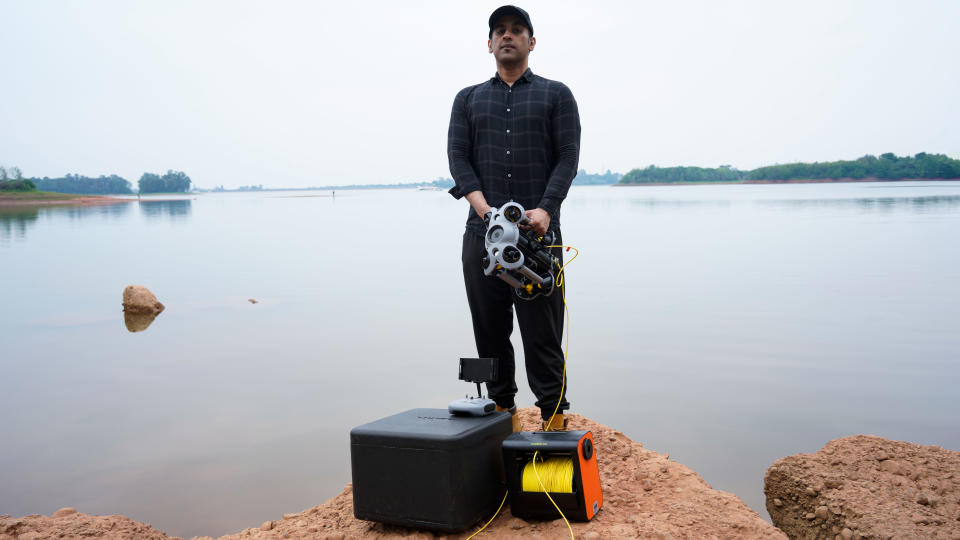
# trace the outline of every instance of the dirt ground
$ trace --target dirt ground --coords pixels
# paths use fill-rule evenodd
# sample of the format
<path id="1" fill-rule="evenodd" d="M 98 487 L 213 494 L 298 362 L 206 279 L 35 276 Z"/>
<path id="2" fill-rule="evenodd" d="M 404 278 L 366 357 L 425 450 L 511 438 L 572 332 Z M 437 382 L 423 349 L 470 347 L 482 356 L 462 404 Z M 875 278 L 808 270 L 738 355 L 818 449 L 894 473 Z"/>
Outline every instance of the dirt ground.
<path id="1" fill-rule="evenodd" d="M 795 539 L 940 538 L 960 539 L 960 452 L 866 435 L 857 435 L 831 441 L 817 453 L 788 456 L 777 461 L 767 470 L 764 490 L 767 497 L 767 507 L 774 523 Z"/>
<path id="2" fill-rule="evenodd" d="M 570 416 L 570 429 L 587 429 L 593 432 L 603 489 L 604 505 L 592 522 L 571 524 L 576 538 L 588 539 L 613 538 L 685 538 L 696 539 L 787 538 L 784 534 L 765 521 L 734 495 L 713 489 L 694 471 L 662 454 L 648 450 L 619 431 L 575 414 Z M 357 538 L 434 539 L 463 540 L 483 524 L 460 534 L 445 535 L 358 520 L 353 516 L 352 489 L 349 484 L 341 493 L 319 506 L 281 516 L 258 527 L 223 536 L 220 540 L 292 538 L 347 539 Z M 34 515 L 17 519 L 0 517 L 0 540 L 78 537 L 93 538 L 167 538 L 161 531 L 121 516 L 92 516 L 65 509 L 50 517 Z M 508 504 L 488 527 L 476 539 L 541 538 L 569 539 L 570 533 L 562 520 L 528 522 L 512 515 Z M 525 430 L 536 430 L 540 419 L 538 409 L 530 408 L 519 411 Z"/>

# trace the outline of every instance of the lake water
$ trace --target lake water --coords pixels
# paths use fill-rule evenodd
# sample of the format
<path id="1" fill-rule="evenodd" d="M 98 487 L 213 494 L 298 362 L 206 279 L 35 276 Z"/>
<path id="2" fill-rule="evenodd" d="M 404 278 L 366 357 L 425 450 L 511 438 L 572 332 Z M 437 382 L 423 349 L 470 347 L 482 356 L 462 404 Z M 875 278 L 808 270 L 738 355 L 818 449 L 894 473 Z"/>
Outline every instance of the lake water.
<path id="1" fill-rule="evenodd" d="M 350 481 L 348 430 L 357 425 L 413 407 L 442 407 L 473 389 L 457 379 L 457 358 L 475 354 L 459 263 L 466 204 L 441 192 L 381 190 L 369 191 L 225 193 L 98 207 L 0 210 L 0 514 L 50 513 L 67 505 L 92 514 L 121 513 L 178 536 L 228 534 L 324 502 Z M 735 493 L 765 517 L 762 480 L 765 469 L 783 455 L 815 451 L 832 438 L 861 433 L 960 449 L 960 182 L 573 188 L 563 210 L 564 239 L 582 253 L 568 268 L 570 321 L 569 394 L 573 412 L 586 414 L 697 470 L 713 487 Z M 122 289 L 129 284 L 147 285 L 167 308 L 144 333 L 127 332 L 120 306 Z M 521 407 L 535 401 L 518 370 Z"/>

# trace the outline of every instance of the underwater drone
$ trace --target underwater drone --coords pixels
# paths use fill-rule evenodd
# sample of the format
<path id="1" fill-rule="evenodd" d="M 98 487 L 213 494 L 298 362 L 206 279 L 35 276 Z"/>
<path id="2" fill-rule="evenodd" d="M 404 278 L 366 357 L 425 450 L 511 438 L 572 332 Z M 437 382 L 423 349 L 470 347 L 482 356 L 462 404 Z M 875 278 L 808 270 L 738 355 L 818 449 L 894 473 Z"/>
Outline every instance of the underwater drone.
<path id="1" fill-rule="evenodd" d="M 542 294 L 548 296 L 553 292 L 555 285 L 555 269 L 559 269 L 559 260 L 550 253 L 548 246 L 554 245 L 554 234 L 548 230 L 543 237 L 538 238 L 532 228 L 523 230 L 520 226 L 529 222 L 524 209 L 520 204 L 511 201 L 499 208 L 493 207 L 484 218 L 487 228 L 485 236 L 485 245 L 487 253 L 482 262 L 485 275 L 498 277 L 515 288 L 515 292 L 519 298 L 529 300 Z"/>

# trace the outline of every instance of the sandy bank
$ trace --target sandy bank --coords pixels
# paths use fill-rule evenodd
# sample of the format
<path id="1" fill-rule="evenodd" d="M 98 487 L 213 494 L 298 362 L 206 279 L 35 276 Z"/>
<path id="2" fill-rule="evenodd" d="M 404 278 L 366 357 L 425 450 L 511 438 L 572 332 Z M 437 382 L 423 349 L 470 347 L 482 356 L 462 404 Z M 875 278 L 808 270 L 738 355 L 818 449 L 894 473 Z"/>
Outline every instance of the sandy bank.
<path id="1" fill-rule="evenodd" d="M 787 538 L 783 533 L 765 521 L 734 495 L 713 489 L 694 471 L 662 454 L 648 450 L 619 431 L 574 413 L 570 418 L 571 429 L 588 429 L 594 433 L 605 502 L 604 507 L 592 522 L 572 524 L 577 538 L 587 539 L 644 537 L 709 538 Z M 253 538 L 308 538 L 342 539 L 353 538 L 466 539 L 474 530 L 455 535 L 443 535 L 357 520 L 353 517 L 352 489 L 349 484 L 340 494 L 318 506 L 281 516 L 276 519 L 221 538 L 225 540 Z M 92 538 L 167 538 L 162 532 L 122 516 L 91 516 L 70 510 L 62 510 L 50 517 L 34 515 L 16 519 L 7 517 L 0 520 L 0 540 L 30 540 L 76 536 Z M 528 522 L 511 515 L 508 505 L 477 539 L 538 538 L 569 538 L 569 532 L 561 520 Z M 529 407 L 520 411 L 524 429 L 532 429 L 539 423 L 539 410 Z"/>
<path id="2" fill-rule="evenodd" d="M 20 197 L 8 197 L 0 196 L 0 207 L 39 206 L 66 205 L 83 206 L 93 206 L 119 204 L 131 202 L 131 199 L 124 199 L 106 196 L 71 196 L 67 195 L 63 198 L 57 197 L 40 197 L 36 198 Z"/>

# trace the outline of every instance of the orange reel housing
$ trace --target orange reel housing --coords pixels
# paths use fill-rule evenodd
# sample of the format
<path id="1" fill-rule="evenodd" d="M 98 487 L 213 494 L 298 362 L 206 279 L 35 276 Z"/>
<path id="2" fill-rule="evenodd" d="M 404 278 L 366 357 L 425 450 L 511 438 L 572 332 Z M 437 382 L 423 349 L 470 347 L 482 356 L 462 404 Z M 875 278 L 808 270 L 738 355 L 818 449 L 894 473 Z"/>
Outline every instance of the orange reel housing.
<path id="1" fill-rule="evenodd" d="M 535 453 L 540 457 L 569 457 L 573 464 L 572 493 L 549 492 L 550 496 L 568 519 L 582 521 L 590 521 L 603 505 L 602 489 L 599 476 L 599 470 L 592 433 L 588 431 L 556 431 L 551 432 L 520 432 L 509 435 L 502 443 L 505 476 L 510 495 L 511 513 L 516 517 L 538 519 L 554 519 L 558 517 L 557 510 L 543 492 L 523 491 L 522 482 L 523 468 L 532 460 Z"/>

